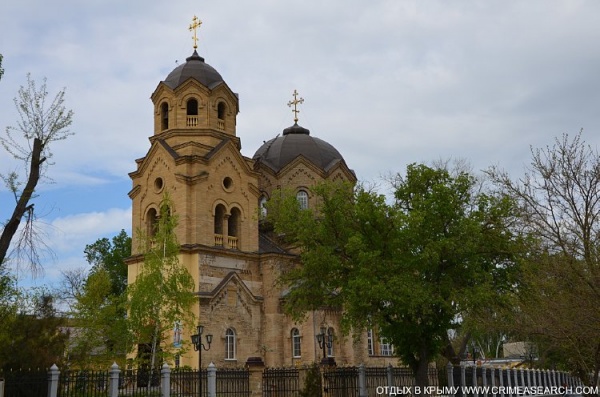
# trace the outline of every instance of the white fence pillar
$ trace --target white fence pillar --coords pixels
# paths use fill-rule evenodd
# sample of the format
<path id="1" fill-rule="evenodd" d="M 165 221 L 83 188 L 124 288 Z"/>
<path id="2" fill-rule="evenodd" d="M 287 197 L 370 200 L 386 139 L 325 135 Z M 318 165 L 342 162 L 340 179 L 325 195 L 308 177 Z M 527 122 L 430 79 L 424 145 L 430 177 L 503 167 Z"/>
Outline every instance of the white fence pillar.
<path id="1" fill-rule="evenodd" d="M 449 388 L 454 386 L 453 367 L 454 368 L 453 364 L 449 362 L 446 367 L 447 373 L 447 380 Z"/>
<path id="2" fill-rule="evenodd" d="M 361 363 L 358 367 L 358 377 L 359 393 L 359 397 L 367 397 L 366 376 L 366 372 L 364 364 Z"/>
<path id="3" fill-rule="evenodd" d="M 164 363 L 161 369 L 161 397 L 170 397 L 170 373 L 171 371 L 169 365 L 166 363 Z"/>
<path id="4" fill-rule="evenodd" d="M 115 361 L 111 367 L 109 375 L 109 397 L 118 397 L 119 375 L 121 371 L 120 370 L 118 365 L 117 365 Z"/>
<path id="5" fill-rule="evenodd" d="M 50 369 L 48 375 L 48 397 L 57 397 L 58 393 L 58 388 L 59 378 L 60 372 L 56 364 L 53 364 Z"/>
<path id="6" fill-rule="evenodd" d="M 388 364 L 387 371 L 386 369 L 387 381 L 387 385 L 390 387 L 394 386 L 393 368 L 391 364 Z"/>
<path id="7" fill-rule="evenodd" d="M 207 381 L 208 393 L 208 397 L 216 397 L 216 375 L 217 369 L 215 365 L 211 362 L 208 366 L 207 371 Z"/>

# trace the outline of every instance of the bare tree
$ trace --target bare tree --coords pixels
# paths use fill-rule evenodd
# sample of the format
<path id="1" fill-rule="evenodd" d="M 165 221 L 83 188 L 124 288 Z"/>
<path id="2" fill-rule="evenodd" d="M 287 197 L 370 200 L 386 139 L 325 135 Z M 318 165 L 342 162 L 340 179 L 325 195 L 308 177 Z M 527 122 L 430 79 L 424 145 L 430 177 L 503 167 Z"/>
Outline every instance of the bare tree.
<path id="1" fill-rule="evenodd" d="M 530 330 L 532 338 L 540 338 L 569 359 L 569 364 L 578 369 L 581 374 L 598 373 L 600 367 L 600 153 L 583 141 L 580 133 L 572 137 L 565 134 L 552 145 L 541 149 L 532 149 L 532 161 L 522 178 L 513 181 L 505 171 L 492 167 L 487 173 L 493 181 L 518 201 L 523 228 L 536 238 L 539 248 L 537 255 L 532 255 L 523 270 L 519 317 L 525 324 L 521 323 L 519 327 Z"/>
<path id="2" fill-rule="evenodd" d="M 0 136 L 0 142 L 6 151 L 16 159 L 24 162 L 26 171 L 24 179 L 15 171 L 1 176 L 9 190 L 13 193 L 15 200 L 15 207 L 9 220 L 4 224 L 0 238 L 0 267 L 9 256 L 9 249 L 23 219 L 25 219 L 25 224 L 15 244 L 15 259 L 27 259 L 27 264 L 33 272 L 40 269 L 40 257 L 38 249 L 40 240 L 34 225 L 35 216 L 34 205 L 31 201 L 34 197 L 34 193 L 40 179 L 44 177 L 52 156 L 51 143 L 65 139 L 72 134 L 68 129 L 72 122 L 73 111 L 65 109 L 64 102 L 65 89 L 60 90 L 51 102 L 46 101 L 48 95 L 45 78 L 39 89 L 28 73 L 26 86 L 21 86 L 14 101 L 20 117 L 16 127 L 7 127 L 5 136 Z"/>

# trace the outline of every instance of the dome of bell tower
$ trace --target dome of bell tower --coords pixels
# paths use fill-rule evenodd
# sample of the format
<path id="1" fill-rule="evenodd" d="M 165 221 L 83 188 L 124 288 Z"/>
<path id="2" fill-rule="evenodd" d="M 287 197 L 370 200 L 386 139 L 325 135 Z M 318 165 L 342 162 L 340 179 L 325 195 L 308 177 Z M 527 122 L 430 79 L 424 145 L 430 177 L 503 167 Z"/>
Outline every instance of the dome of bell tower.
<path id="1" fill-rule="evenodd" d="M 194 50 L 193 54 L 187 58 L 185 63 L 178 66 L 168 75 L 164 81 L 165 84 L 174 90 L 186 81 L 191 78 L 196 80 L 207 88 L 211 89 L 224 82 L 222 77 L 213 67 L 206 63 L 203 57 L 199 56 L 196 50 Z"/>

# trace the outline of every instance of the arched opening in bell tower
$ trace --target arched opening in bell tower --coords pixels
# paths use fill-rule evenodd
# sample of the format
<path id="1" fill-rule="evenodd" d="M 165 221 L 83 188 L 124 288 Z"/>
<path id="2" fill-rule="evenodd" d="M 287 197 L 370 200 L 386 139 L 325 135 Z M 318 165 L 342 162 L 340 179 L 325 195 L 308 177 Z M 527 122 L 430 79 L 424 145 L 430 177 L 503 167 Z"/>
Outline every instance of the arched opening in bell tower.
<path id="1" fill-rule="evenodd" d="M 169 122 L 168 107 L 168 103 L 164 101 L 161 105 L 161 130 L 165 130 L 169 128 Z"/>
<path id="2" fill-rule="evenodd" d="M 241 213 L 239 209 L 235 207 L 231 209 L 231 213 L 228 219 L 228 247 L 234 249 L 238 249 L 239 245 Z"/>
<path id="3" fill-rule="evenodd" d="M 196 127 L 198 124 L 198 101 L 194 98 L 192 98 L 187 101 L 186 106 L 186 112 L 187 118 L 186 123 L 187 127 Z"/>

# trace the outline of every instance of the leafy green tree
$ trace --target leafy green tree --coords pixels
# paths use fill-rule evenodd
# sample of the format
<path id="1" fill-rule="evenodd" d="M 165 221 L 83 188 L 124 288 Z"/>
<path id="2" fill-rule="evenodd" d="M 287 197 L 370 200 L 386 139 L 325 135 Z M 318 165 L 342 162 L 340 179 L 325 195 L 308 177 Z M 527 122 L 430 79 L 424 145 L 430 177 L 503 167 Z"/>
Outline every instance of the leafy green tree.
<path id="1" fill-rule="evenodd" d="M 36 230 L 34 222 L 35 218 L 34 205 L 31 201 L 34 197 L 34 193 L 40 179 L 44 177 L 52 156 L 51 147 L 54 142 L 65 139 L 72 134 L 68 129 L 72 122 L 73 111 L 65 109 L 64 102 L 65 89 L 59 91 L 50 104 L 46 101 L 48 93 L 45 78 L 39 89 L 28 73 L 26 87 L 21 86 L 14 101 L 20 117 L 16 127 L 7 127 L 5 136 L 0 136 L 0 143 L 8 153 L 16 159 L 24 162 L 26 170 L 25 184 L 18 174 L 14 171 L 0 176 L 14 196 L 15 200 L 15 207 L 10 218 L 3 226 L 0 238 L 0 266 L 2 266 L 9 253 L 9 248 L 23 218 L 25 218 L 25 224 L 19 237 L 14 244 L 15 258 L 25 258 L 28 266 L 34 271 L 40 266 L 40 254 L 39 247 L 44 245 L 43 240 Z M 20 134 L 24 139 L 25 143 L 21 143 L 21 139 L 16 136 Z"/>
<path id="2" fill-rule="evenodd" d="M 103 368 L 116 361 L 123 365 L 125 361 L 127 352 L 131 350 L 131 341 L 126 316 L 126 294 L 112 294 L 112 285 L 109 272 L 102 267 L 95 272 L 90 273 L 85 283 L 82 293 L 78 298 L 74 306 L 73 323 L 74 327 L 72 341 L 69 353 L 70 364 L 77 367 L 88 368 L 94 367 Z"/>
<path id="3" fill-rule="evenodd" d="M 537 342 L 546 347 L 554 359 L 562 357 L 563 363 L 577 371 L 585 380 L 588 374 L 594 374 L 594 379 L 587 379 L 590 384 L 597 384 L 600 365 L 600 155 L 596 149 L 585 143 L 581 132 L 573 137 L 566 134 L 555 140 L 553 145 L 538 149 L 532 148 L 532 160 L 523 177 L 514 179 L 497 166 L 487 172 L 493 182 L 506 194 L 511 196 L 519 205 L 519 227 L 537 236 L 539 250 L 531 254 L 523 271 L 523 284 L 520 288 L 514 311 L 506 322 L 514 323 L 521 336 Z"/>
<path id="4" fill-rule="evenodd" d="M 317 187 L 314 191 L 319 203 L 314 212 L 300 209 L 293 196 L 284 195 L 280 201 L 275 196 L 269 209 L 276 233 L 284 235 L 289 243 L 299 248 L 302 264 L 285 275 L 283 280 L 290 288 L 286 303 L 287 310 L 296 318 L 301 318 L 307 311 L 329 306 L 341 308 L 344 329 L 378 328 L 380 334 L 390 340 L 401 360 L 413 369 L 418 385 L 428 385 L 428 364 L 440 354 L 457 359 L 449 337 L 450 331 L 460 326 L 460 322 L 475 306 L 493 304 L 512 284 L 512 275 L 517 266 L 518 253 L 522 250 L 523 239 L 511 231 L 514 204 L 507 196 L 487 194 L 481 191 L 477 180 L 467 172 L 458 172 L 455 176 L 445 169 L 412 164 L 407 167 L 406 175 L 398 175 L 394 184 L 394 200 L 390 204 L 383 195 L 358 187 L 354 189 L 347 185 L 330 184 Z"/>
<path id="5" fill-rule="evenodd" d="M 81 269 L 63 273 L 62 297 L 69 303 L 74 324 L 69 354 L 69 362 L 72 366 L 85 368 L 96 367 L 105 367 L 115 361 L 124 364 L 127 352 L 131 350 L 132 342 L 127 324 L 126 307 L 127 265 L 124 260 L 131 255 L 131 239 L 124 230 L 110 240 L 106 238 L 99 239 L 92 244 L 86 245 L 84 252 L 87 260 L 93 267 L 87 273 Z"/>
<path id="6" fill-rule="evenodd" d="M 19 305 L 19 311 L 9 319 L 9 323 L 2 326 L 10 329 L 10 336 L 5 339 L 0 347 L 0 362 L 5 370 L 24 368 L 49 368 L 52 364 L 62 365 L 68 337 L 68 333 L 65 328 L 66 322 L 64 318 L 58 315 L 53 303 L 53 298 L 44 291 L 39 291 L 28 297 L 30 301 L 26 304 Z"/>
<path id="7" fill-rule="evenodd" d="M 153 371 L 158 359 L 171 358 L 173 354 L 172 344 L 167 341 L 163 340 L 163 336 L 173 327 L 176 321 L 191 329 L 194 323 L 194 316 L 192 310 L 192 305 L 196 299 L 194 295 L 195 285 L 192 277 L 185 267 L 181 264 L 178 257 L 180 246 L 177 241 L 175 230 L 178 218 L 174 215 L 172 201 L 166 193 L 160 204 L 158 220 L 154 234 L 141 239 L 144 245 L 140 251 L 145 252 L 143 264 L 139 268 L 135 281 L 128 287 L 128 317 L 131 330 L 137 343 L 150 345 L 150 352 L 149 362 L 145 363 Z M 149 382 L 153 379 L 150 375 Z"/>
<path id="8" fill-rule="evenodd" d="M 123 229 L 122 231 L 110 240 L 107 238 L 101 238 L 92 244 L 86 245 L 84 251 L 87 262 L 92 265 L 91 273 L 95 273 L 102 269 L 108 273 L 110 279 L 111 291 L 114 295 L 121 295 L 126 292 L 127 284 L 127 266 L 125 261 L 131 254 L 131 238 Z"/>

